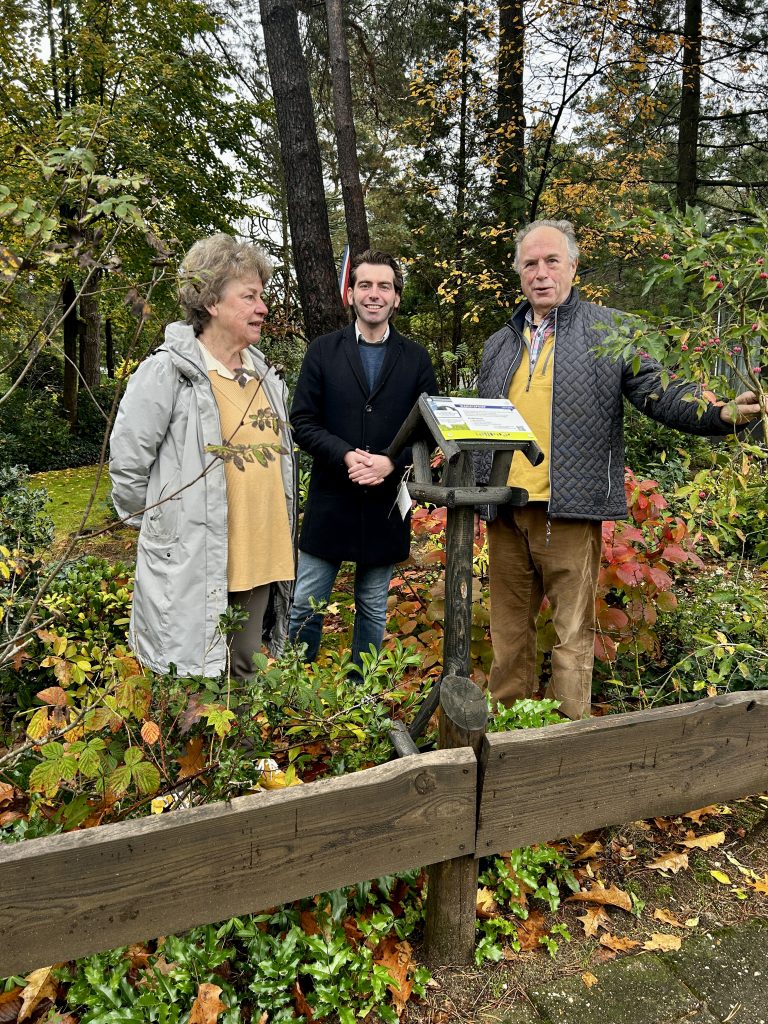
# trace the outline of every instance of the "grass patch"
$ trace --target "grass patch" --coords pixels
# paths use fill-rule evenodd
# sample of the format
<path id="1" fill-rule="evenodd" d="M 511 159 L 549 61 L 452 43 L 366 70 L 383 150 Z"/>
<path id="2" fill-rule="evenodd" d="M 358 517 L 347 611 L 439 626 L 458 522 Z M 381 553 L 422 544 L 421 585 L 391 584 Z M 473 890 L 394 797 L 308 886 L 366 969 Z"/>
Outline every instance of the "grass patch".
<path id="1" fill-rule="evenodd" d="M 46 488 L 50 499 L 46 509 L 54 522 L 56 540 L 64 539 L 80 528 L 83 514 L 88 504 L 96 482 L 98 466 L 86 466 L 38 473 L 31 476 L 30 485 L 34 488 Z M 86 526 L 91 531 L 107 524 L 111 516 L 106 506 L 111 487 L 108 474 L 105 467 L 100 477 L 96 494 Z"/>

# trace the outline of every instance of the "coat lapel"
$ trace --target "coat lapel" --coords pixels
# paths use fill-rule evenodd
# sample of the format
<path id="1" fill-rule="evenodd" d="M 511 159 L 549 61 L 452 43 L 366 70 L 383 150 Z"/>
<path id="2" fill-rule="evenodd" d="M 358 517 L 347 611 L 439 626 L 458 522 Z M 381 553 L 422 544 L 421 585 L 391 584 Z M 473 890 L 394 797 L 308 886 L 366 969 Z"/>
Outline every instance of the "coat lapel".
<path id="1" fill-rule="evenodd" d="M 369 392 L 367 380 L 359 353 L 354 322 L 344 328 L 342 334 L 342 343 L 344 351 L 354 375 L 364 395 L 367 396 Z"/>
<path id="2" fill-rule="evenodd" d="M 390 324 L 390 333 L 386 344 L 387 348 L 384 361 L 370 396 L 372 399 L 385 384 L 388 378 L 401 358 L 403 347 L 403 338 Z"/>

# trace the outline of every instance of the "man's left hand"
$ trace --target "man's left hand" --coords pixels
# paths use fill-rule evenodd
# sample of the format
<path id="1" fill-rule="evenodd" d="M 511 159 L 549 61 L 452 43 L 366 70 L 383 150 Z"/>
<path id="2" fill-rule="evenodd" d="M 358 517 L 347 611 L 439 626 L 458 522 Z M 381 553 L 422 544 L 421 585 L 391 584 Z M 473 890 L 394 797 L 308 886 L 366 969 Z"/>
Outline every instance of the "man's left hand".
<path id="1" fill-rule="evenodd" d="M 381 484 L 385 478 L 393 472 L 395 466 L 390 458 L 384 455 L 372 454 L 356 448 L 356 453 L 367 456 L 371 465 L 357 464 L 350 468 L 348 474 L 350 480 L 362 486 L 375 486 Z"/>
<path id="2" fill-rule="evenodd" d="M 720 415 L 722 420 L 727 423 L 738 426 L 758 419 L 761 413 L 761 406 L 757 395 L 753 392 L 749 391 L 740 394 L 733 400 L 727 403 L 721 408 Z M 768 412 L 768 398 L 763 397 L 763 409 Z"/>

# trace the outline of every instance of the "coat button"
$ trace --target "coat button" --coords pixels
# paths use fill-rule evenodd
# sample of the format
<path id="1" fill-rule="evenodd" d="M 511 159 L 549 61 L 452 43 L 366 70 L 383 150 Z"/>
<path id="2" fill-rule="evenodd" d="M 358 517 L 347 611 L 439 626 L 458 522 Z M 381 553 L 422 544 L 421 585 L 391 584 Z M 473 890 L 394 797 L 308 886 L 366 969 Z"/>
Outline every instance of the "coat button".
<path id="1" fill-rule="evenodd" d="M 372 412 L 372 406 L 370 405 L 366 405 L 365 410 L 366 413 L 368 413 Z"/>

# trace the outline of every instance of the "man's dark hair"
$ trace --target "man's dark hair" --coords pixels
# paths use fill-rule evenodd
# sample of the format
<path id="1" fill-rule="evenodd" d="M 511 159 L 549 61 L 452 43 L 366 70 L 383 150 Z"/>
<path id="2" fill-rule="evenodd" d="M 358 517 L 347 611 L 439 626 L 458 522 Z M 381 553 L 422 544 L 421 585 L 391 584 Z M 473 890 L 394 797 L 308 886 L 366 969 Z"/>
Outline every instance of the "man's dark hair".
<path id="1" fill-rule="evenodd" d="M 389 266 L 393 271 L 395 292 L 401 295 L 404 281 L 403 274 L 396 260 L 390 255 L 382 251 L 368 249 L 354 257 L 351 265 L 349 282 L 350 287 L 354 287 L 358 269 L 363 263 Z"/>

